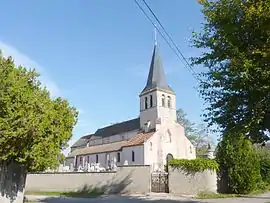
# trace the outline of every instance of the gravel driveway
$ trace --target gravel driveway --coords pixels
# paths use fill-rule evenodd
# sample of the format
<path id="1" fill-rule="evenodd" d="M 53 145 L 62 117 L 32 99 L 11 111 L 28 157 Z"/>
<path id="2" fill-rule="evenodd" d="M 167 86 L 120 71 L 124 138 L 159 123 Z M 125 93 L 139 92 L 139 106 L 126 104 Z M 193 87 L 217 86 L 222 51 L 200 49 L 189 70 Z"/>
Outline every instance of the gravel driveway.
<path id="1" fill-rule="evenodd" d="M 177 197 L 165 195 L 159 196 L 161 195 L 139 196 L 111 196 L 95 198 L 90 198 L 86 199 L 84 198 L 78 198 L 56 197 L 34 196 L 28 196 L 27 199 L 32 201 L 29 202 L 46 203 L 270 203 L 270 193 L 266 193 L 266 194 L 254 197 L 240 198 L 213 199 L 209 200 L 196 200 L 191 198 Z"/>

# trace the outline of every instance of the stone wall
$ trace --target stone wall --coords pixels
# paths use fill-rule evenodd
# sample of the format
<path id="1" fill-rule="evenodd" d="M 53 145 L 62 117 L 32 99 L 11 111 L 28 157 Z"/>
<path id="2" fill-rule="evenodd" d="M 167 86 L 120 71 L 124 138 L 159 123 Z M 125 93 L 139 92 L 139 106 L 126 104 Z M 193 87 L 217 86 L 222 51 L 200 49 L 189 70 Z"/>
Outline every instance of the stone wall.
<path id="1" fill-rule="evenodd" d="M 108 193 L 140 193 L 142 194 L 150 192 L 150 166 L 124 166 L 118 168 L 116 172 L 91 172 L 83 173 L 79 172 L 67 173 L 44 173 L 28 174 L 26 180 L 26 186 L 25 190 L 35 192 L 42 191 L 46 192 L 53 191 L 62 192 L 79 191 L 86 190 L 90 191 L 93 189 L 101 189 Z"/>
<path id="2" fill-rule="evenodd" d="M 207 170 L 202 172 L 198 172 L 194 174 L 189 174 L 183 170 L 171 168 L 169 170 L 169 192 L 173 194 L 178 194 L 193 195 L 197 194 L 201 192 L 216 193 L 217 191 L 217 173 L 213 171 Z"/>

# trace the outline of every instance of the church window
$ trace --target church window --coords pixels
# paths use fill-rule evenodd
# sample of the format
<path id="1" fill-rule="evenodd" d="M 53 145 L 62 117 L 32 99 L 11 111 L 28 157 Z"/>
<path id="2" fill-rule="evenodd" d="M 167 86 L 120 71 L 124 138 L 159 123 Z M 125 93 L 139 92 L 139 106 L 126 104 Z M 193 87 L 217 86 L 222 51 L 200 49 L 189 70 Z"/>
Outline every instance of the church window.
<path id="1" fill-rule="evenodd" d="M 171 108 L 171 98 L 172 97 L 168 96 L 168 102 L 167 100 L 168 104 L 168 106 L 167 104 L 168 108 Z"/>
<path id="2" fill-rule="evenodd" d="M 153 97 L 154 96 L 150 95 L 150 108 L 153 107 Z"/>
<path id="3" fill-rule="evenodd" d="M 166 137 L 166 142 L 171 143 L 172 141 L 172 136 L 170 130 L 167 130 Z"/>
<path id="4" fill-rule="evenodd" d="M 165 107 L 165 95 L 162 95 L 162 106 Z"/>
<path id="5" fill-rule="evenodd" d="M 172 141 L 172 137 L 170 132 L 168 130 L 169 143 L 173 142 Z"/>
<path id="6" fill-rule="evenodd" d="M 84 157 L 80 156 L 80 162 L 79 160 L 81 166 L 83 163 L 83 158 Z"/>
<path id="7" fill-rule="evenodd" d="M 120 152 L 118 152 L 117 155 L 117 162 L 120 162 Z"/>
<path id="8" fill-rule="evenodd" d="M 152 142 L 150 142 L 150 151 L 152 151 Z"/>
<path id="9" fill-rule="evenodd" d="M 190 145 L 190 153 L 192 153 L 192 147 Z"/>
<path id="10" fill-rule="evenodd" d="M 135 160 L 135 153 L 136 152 L 132 151 L 132 162 L 136 161 Z"/>
<path id="11" fill-rule="evenodd" d="M 100 162 L 99 161 L 98 158 L 99 158 L 97 154 L 96 157 L 96 163 Z"/>
<path id="12" fill-rule="evenodd" d="M 149 108 L 148 107 L 148 99 L 149 98 L 145 97 L 144 102 L 145 109 Z"/>
<path id="13" fill-rule="evenodd" d="M 87 163 L 90 163 L 90 156 L 87 156 Z"/>

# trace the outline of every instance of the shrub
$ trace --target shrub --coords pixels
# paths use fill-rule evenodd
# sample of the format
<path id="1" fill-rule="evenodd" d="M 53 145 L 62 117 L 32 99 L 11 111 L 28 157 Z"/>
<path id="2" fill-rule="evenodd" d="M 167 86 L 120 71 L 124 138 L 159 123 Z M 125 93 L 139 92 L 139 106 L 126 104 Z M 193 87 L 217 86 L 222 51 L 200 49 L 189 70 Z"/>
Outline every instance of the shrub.
<path id="1" fill-rule="evenodd" d="M 260 171 L 262 179 L 267 185 L 270 185 L 270 149 L 267 147 L 254 146 L 255 150 L 259 157 L 260 163 Z"/>
<path id="2" fill-rule="evenodd" d="M 259 158 L 253 147 L 251 141 L 244 136 L 225 135 L 220 143 L 219 143 L 216 157 L 217 161 L 220 165 L 221 170 L 220 171 L 221 179 L 227 184 L 227 188 L 226 192 L 240 194 L 246 194 L 256 190 L 261 186 L 262 180 L 260 172 L 260 165 Z"/>
<path id="3" fill-rule="evenodd" d="M 183 159 L 174 159 L 170 161 L 169 160 L 169 165 L 174 168 L 179 168 L 190 173 L 194 173 L 199 172 L 210 169 L 215 171 L 218 170 L 219 167 L 216 161 L 214 160 L 206 159 L 202 158 L 199 158 L 191 160 Z"/>

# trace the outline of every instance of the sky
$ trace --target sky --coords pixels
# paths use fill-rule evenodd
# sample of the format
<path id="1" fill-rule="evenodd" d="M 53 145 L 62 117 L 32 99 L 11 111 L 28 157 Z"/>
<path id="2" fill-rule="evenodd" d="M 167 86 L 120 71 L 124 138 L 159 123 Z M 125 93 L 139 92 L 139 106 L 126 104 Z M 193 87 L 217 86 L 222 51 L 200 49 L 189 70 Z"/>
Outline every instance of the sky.
<path id="1" fill-rule="evenodd" d="M 48 87 L 53 97 L 61 96 L 69 100 L 79 111 L 79 120 L 70 143 L 71 144 L 80 137 L 93 132 L 98 128 L 118 122 L 124 121 L 139 116 L 139 94 L 145 85 L 149 69 L 154 43 L 154 28 L 137 6 L 133 0 L 75 0 L 39 1 L 33 0 L 15 1 L 2 0 L 0 10 L 1 25 L 0 34 L 0 46 L 5 56 L 12 56 L 17 64 L 21 64 L 30 68 L 36 68 L 41 75 L 41 82 Z M 199 32 L 203 18 L 197 0 L 149 0 L 147 1 L 175 42 L 186 57 L 197 56 L 201 53 L 192 46 L 190 41 L 193 29 Z M 190 120 L 196 123 L 202 123 L 201 115 L 203 111 L 203 101 L 196 90 L 197 82 L 161 37 L 157 35 L 158 43 L 165 71 L 170 85 L 175 91 L 177 95 L 177 107 L 182 109 L 187 113 Z M 195 67 L 195 71 L 200 71 L 200 67 Z"/>

